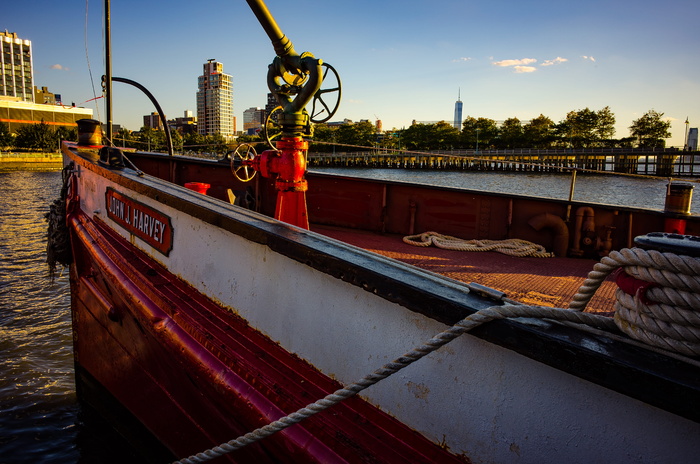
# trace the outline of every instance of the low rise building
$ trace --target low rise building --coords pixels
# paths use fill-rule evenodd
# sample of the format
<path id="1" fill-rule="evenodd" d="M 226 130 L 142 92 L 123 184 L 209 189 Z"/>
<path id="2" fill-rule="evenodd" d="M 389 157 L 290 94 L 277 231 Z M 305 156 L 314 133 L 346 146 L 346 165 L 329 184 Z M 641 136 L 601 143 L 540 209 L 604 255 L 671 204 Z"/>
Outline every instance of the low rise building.
<path id="1" fill-rule="evenodd" d="M 32 103 L 15 99 L 0 98 L 0 122 L 6 123 L 9 127 L 10 133 L 15 133 L 19 126 L 29 124 L 38 124 L 42 122 L 54 127 L 64 126 L 72 129 L 77 127 L 76 121 L 83 119 L 93 119 L 93 110 L 88 108 L 72 107 L 66 107 L 58 105 Z"/>

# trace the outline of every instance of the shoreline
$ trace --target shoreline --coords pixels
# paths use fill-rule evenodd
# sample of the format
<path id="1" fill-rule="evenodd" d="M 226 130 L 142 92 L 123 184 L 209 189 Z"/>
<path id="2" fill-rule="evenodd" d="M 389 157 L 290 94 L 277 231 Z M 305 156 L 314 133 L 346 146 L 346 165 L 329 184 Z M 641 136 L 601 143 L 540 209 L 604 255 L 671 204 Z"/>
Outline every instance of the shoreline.
<path id="1" fill-rule="evenodd" d="M 52 153 L 35 152 L 23 153 L 17 153 L 11 152 L 9 153 L 0 153 L 0 172 L 23 171 L 45 171 L 60 170 L 63 165 L 62 155 L 58 152 Z"/>

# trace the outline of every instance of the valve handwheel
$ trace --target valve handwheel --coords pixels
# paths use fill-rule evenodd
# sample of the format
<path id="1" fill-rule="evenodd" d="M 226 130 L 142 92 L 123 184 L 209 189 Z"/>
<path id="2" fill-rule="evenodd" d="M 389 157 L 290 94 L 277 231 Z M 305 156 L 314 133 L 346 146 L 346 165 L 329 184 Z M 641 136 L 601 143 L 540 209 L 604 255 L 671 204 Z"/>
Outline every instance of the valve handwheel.
<path id="1" fill-rule="evenodd" d="M 282 134 L 282 129 L 278 121 L 278 118 L 281 113 L 283 109 L 282 106 L 276 106 L 267 116 L 262 131 L 267 142 L 270 147 L 274 149 L 275 145 L 273 144 L 273 140 L 279 138 Z M 271 130 L 276 130 L 275 134 L 270 134 Z"/>
<path id="2" fill-rule="evenodd" d="M 338 108 L 341 100 L 341 93 L 342 93 L 340 77 L 336 70 L 330 65 L 324 62 L 322 65 L 325 69 L 323 75 L 323 84 L 326 84 L 329 70 L 335 78 L 335 87 L 321 88 L 314 94 L 312 104 L 310 121 L 314 123 L 322 123 L 327 121 L 334 115 Z M 336 93 L 334 104 L 330 105 L 324 100 L 324 95 Z M 324 112 L 328 113 L 325 117 L 319 118 Z M 318 104 L 319 106 L 318 113 L 316 110 Z"/>
<path id="3" fill-rule="evenodd" d="M 256 172 L 249 162 L 256 158 L 257 154 L 255 148 L 250 144 L 244 143 L 239 145 L 231 155 L 231 170 L 234 176 L 241 182 L 250 182 L 255 176 Z"/>

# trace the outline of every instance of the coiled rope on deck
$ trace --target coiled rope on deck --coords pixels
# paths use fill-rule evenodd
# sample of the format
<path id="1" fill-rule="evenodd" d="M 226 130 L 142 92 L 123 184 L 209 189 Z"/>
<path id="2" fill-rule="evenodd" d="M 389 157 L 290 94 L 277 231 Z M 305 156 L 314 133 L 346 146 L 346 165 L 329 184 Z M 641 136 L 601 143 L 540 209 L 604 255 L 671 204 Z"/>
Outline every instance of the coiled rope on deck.
<path id="1" fill-rule="evenodd" d="M 188 464 L 205 462 L 244 447 L 300 422 L 353 396 L 433 352 L 476 327 L 495 319 L 526 317 L 555 320 L 570 323 L 579 324 L 613 333 L 621 331 L 632 338 L 653 346 L 693 356 L 699 355 L 698 346 L 700 314 L 692 308 L 698 308 L 700 284 L 700 259 L 649 250 L 633 248 L 612 252 L 595 265 L 578 291 L 568 309 L 508 304 L 482 309 L 435 336 L 422 345 L 401 356 L 358 381 L 271 423 L 230 441 L 176 462 L 183 464 Z M 639 292 L 630 299 L 626 293 L 618 290 L 615 317 L 611 318 L 583 312 L 596 290 L 609 275 L 619 268 L 635 278 L 652 283 L 657 286 L 646 288 L 646 298 L 656 303 L 639 305 L 644 298 Z"/>
<path id="2" fill-rule="evenodd" d="M 570 309 L 583 310 L 601 283 L 614 271 L 618 269 L 634 279 L 649 285 L 640 285 L 632 296 L 620 287 L 616 291 L 616 296 L 614 320 L 621 331 L 633 338 L 649 345 L 690 356 L 700 356 L 700 314 L 696 308 L 700 308 L 700 259 L 693 257 L 637 248 L 630 248 L 612 252 L 595 265 L 569 306 Z"/>
<path id="3" fill-rule="evenodd" d="M 403 238 L 404 243 L 416 246 L 427 247 L 432 245 L 442 249 L 461 251 L 494 251 L 511 256 L 522 257 L 555 257 L 554 253 L 547 252 L 543 246 L 524 240 L 518 239 L 496 240 L 479 240 L 477 239 L 467 240 L 430 231 L 419 234 L 407 236 Z"/>

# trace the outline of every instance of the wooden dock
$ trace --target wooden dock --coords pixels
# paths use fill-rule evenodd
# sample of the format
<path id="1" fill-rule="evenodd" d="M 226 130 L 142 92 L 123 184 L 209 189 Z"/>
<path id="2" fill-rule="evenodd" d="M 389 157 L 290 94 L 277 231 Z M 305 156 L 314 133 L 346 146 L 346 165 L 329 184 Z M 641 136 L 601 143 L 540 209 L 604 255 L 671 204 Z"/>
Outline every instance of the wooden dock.
<path id="1" fill-rule="evenodd" d="M 466 150 L 446 152 L 416 152 L 380 150 L 357 152 L 319 153 L 308 153 L 308 166 L 420 169 L 433 169 L 479 171 L 541 172 L 562 172 L 576 169 L 633 174 L 640 174 L 665 177 L 700 176 L 700 152 L 690 152 L 673 149 L 657 150 L 626 149 L 552 150 L 486 150 L 482 151 Z"/>

